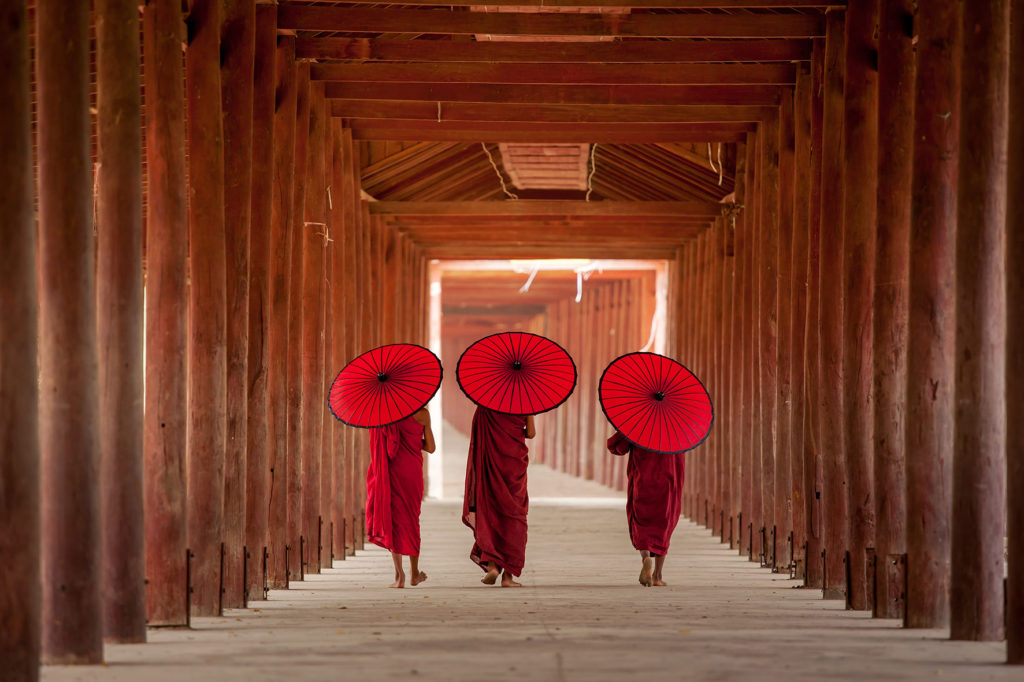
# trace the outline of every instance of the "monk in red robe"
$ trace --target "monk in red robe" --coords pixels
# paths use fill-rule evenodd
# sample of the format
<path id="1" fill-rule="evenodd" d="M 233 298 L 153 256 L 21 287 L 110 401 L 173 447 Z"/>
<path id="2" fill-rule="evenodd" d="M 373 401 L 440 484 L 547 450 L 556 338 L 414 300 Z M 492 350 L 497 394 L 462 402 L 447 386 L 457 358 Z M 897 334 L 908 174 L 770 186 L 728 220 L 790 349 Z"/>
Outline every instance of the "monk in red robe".
<path id="1" fill-rule="evenodd" d="M 501 587 L 521 587 L 513 578 L 521 575 L 525 559 L 528 503 L 527 484 L 528 450 L 524 439 L 535 437 L 534 417 L 503 414 L 479 406 L 474 414 L 467 469 L 462 521 L 473 530 L 475 542 L 470 557 L 486 572 L 481 582 L 492 586 L 501 575 Z"/>
<path id="2" fill-rule="evenodd" d="M 415 586 L 428 578 L 418 567 L 421 541 L 419 519 L 424 488 L 422 450 L 432 454 L 435 449 L 429 414 L 423 407 L 414 414 L 394 424 L 372 429 L 370 436 L 371 456 L 367 472 L 367 491 L 366 514 L 367 533 L 370 541 L 390 551 L 395 567 L 395 582 L 389 587 L 404 588 L 406 576 L 403 569 L 402 556 L 410 556 L 411 585 Z"/>
<path id="3" fill-rule="evenodd" d="M 628 481 L 626 510 L 630 535 L 633 546 L 641 552 L 642 566 L 638 581 L 644 586 L 665 586 L 662 572 L 671 537 L 681 514 L 681 499 L 685 468 L 685 457 L 683 453 L 673 454 L 663 454 L 640 448 L 629 441 L 617 430 L 607 443 L 608 450 L 617 455 L 629 455 L 627 470 Z"/>

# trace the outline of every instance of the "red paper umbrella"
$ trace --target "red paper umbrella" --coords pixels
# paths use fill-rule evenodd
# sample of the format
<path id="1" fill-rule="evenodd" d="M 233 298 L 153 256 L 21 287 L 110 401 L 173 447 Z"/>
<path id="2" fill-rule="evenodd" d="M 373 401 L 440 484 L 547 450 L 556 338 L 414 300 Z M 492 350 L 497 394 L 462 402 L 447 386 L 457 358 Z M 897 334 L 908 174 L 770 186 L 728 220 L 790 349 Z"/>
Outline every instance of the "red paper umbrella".
<path id="1" fill-rule="evenodd" d="M 346 424 L 362 428 L 385 426 L 410 416 L 429 401 L 437 391 L 441 383 L 442 369 L 439 359 L 427 349 L 414 344 L 393 344 L 379 347 L 362 354 L 353 360 L 338 374 L 331 387 L 328 398 L 329 407 L 336 418 Z"/>
<path id="2" fill-rule="evenodd" d="M 667 454 L 687 451 L 699 445 L 709 434 L 714 416 L 710 397 L 699 379 L 681 364 L 670 358 L 655 353 L 635 352 L 617 358 L 604 370 L 599 385 L 599 400 L 607 418 L 629 441 L 644 449 Z"/>
<path id="3" fill-rule="evenodd" d="M 576 367 L 571 357 L 561 346 L 542 336 L 524 332 L 502 332 L 478 340 L 465 350 L 460 358 L 456 371 L 457 380 L 462 390 L 474 403 L 498 412 L 521 415 L 541 413 L 553 409 L 562 403 L 571 395 L 576 383 Z"/>

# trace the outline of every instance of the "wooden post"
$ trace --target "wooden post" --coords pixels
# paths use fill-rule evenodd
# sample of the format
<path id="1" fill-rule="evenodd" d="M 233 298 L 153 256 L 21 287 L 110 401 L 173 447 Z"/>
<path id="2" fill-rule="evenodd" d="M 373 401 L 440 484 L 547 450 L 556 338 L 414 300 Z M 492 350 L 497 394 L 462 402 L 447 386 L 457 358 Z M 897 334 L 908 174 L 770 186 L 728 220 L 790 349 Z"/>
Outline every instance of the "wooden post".
<path id="1" fill-rule="evenodd" d="M 31 102 L 28 41 L 29 25 L 24 1 L 8 4 L 0 31 L 0 89 L 6 94 L 5 105 L 0 111 L 0 127 L 6 134 L 0 153 L 0 235 L 5 248 L 0 249 L 0 319 L 20 321 L 16 324 L 0 324 L 0 553 L 4 558 L 5 579 L 0 589 L 0 599 L 6 607 L 0 612 L 0 657 L 12 682 L 34 682 L 39 676 L 41 616 L 40 609 L 40 518 L 37 353 L 36 231 L 34 221 L 30 106 Z"/>
<path id="2" fill-rule="evenodd" d="M 1008 215 L 1006 235 L 1007 319 L 1007 377 L 1006 385 L 1007 405 L 1007 527 L 1009 568 L 1007 586 L 1007 662 L 1013 664 L 1024 664 L 1024 432 L 1024 384 L 1016 379 L 1024 374 L 1024 358 L 1018 350 L 1024 346 L 1024 320 L 1020 303 L 1024 298 L 1024 221 L 1019 211 L 1010 211 Z M 1011 37 L 1010 54 L 1018 58 L 1010 60 L 1010 68 L 1008 170 L 1007 190 L 1009 196 L 1020 196 L 1024 191 L 1024 62 L 1018 57 L 1024 53 L 1024 3 L 1014 0 L 1011 5 Z"/>
<path id="3" fill-rule="evenodd" d="M 89 8 L 80 2 L 72 6 L 50 1 L 37 6 L 36 78 L 38 93 L 39 226 L 39 418 L 41 455 L 43 661 L 64 664 L 95 663 L 102 661 L 102 622 L 100 532 L 98 368 L 91 183 L 90 132 L 88 92 Z"/>
<path id="4" fill-rule="evenodd" d="M 341 367 L 366 349 L 362 344 L 363 322 L 360 312 L 361 308 L 359 270 L 361 260 L 359 234 L 359 208 L 360 204 L 357 160 L 350 128 L 344 128 L 345 183 L 344 188 L 345 234 L 345 317 L 348 328 L 346 350 Z M 357 486 L 358 435 L 355 428 L 347 428 L 345 471 L 344 513 L 346 538 L 344 547 L 355 550 L 355 539 L 354 528 L 351 522 L 357 510 Z"/>
<path id="5" fill-rule="evenodd" d="M 912 0 L 882 0 L 880 10 L 878 96 L 878 127 L 879 139 L 874 311 L 874 491 L 876 526 L 875 550 L 876 558 L 874 616 L 890 618 L 900 617 L 900 594 L 890 594 L 887 556 L 906 553 L 905 461 L 906 357 L 908 306 L 911 187 L 912 183 L 914 48 L 910 27 L 915 9 Z"/>
<path id="6" fill-rule="evenodd" d="M 146 380 L 144 430 L 145 482 L 145 533 L 147 594 L 147 619 L 149 626 L 180 626 L 188 624 L 186 585 L 186 494 L 187 262 L 188 250 L 186 180 L 184 78 L 181 56 L 184 27 L 180 1 L 159 0 L 146 4 L 144 22 L 144 51 L 153 67 L 145 70 L 147 200 L 146 239 Z"/>
<path id="7" fill-rule="evenodd" d="M 224 209 L 226 248 L 226 303 L 227 317 L 226 340 L 226 443 L 224 485 L 224 532 L 225 554 L 223 584 L 223 606 L 236 609 L 244 605 L 243 560 L 242 550 L 246 542 L 246 506 L 248 374 L 249 293 L 251 195 L 253 172 L 253 127 L 255 0 L 221 0 L 223 15 L 221 38 L 223 127 L 225 184 Z"/>
<path id="8" fill-rule="evenodd" d="M 956 260 L 956 342 L 953 472 L 953 518 L 950 614 L 952 640 L 1001 640 L 1004 633 L 1004 571 L 1006 407 L 1005 399 L 1006 299 L 1003 244 L 1006 222 L 1007 105 L 1009 57 L 1009 0 L 987 0 L 964 4 L 961 97 L 962 130 L 972 133 L 960 135 Z"/>
<path id="9" fill-rule="evenodd" d="M 255 8 L 254 27 L 254 88 L 252 129 L 260 132 L 253 136 L 249 260 L 247 388 L 245 543 L 250 556 L 249 580 L 245 588 L 249 599 L 262 599 L 262 570 L 254 570 L 261 566 L 263 547 L 268 545 L 268 527 L 270 496 L 269 451 L 273 443 L 270 438 L 269 376 L 270 372 L 270 325 L 272 309 L 270 271 L 272 255 L 271 247 L 274 186 L 276 6 L 261 5 Z"/>
<path id="10" fill-rule="evenodd" d="M 954 307 L 955 238 L 957 191 L 961 29 L 959 4 L 925 3 L 918 7 L 916 56 L 915 115 L 913 161 L 907 351 L 906 473 L 907 479 L 907 530 L 907 597 L 904 623 L 907 627 L 924 628 L 944 627 L 949 622 L 949 600 L 953 419 Z"/>
<path id="11" fill-rule="evenodd" d="M 874 545 L 873 457 L 872 354 L 872 313 L 877 194 L 878 107 L 875 34 L 879 0 L 851 0 L 846 11 L 845 100 L 843 129 L 845 177 L 856 181 L 846 183 L 844 191 L 843 252 L 842 273 L 845 286 L 843 311 L 843 446 L 848 490 L 849 554 L 848 605 L 857 611 L 870 608 L 867 578 L 867 548 Z"/>
<path id="12" fill-rule="evenodd" d="M 730 298 L 729 334 L 726 346 L 729 352 L 730 378 L 729 440 L 730 462 L 730 496 L 728 514 L 731 518 L 733 541 L 739 540 L 739 514 L 742 510 L 742 497 L 744 469 L 744 454 L 743 425 L 747 408 L 744 404 L 743 378 L 746 370 L 743 361 L 743 306 L 746 298 L 744 264 L 748 241 L 747 184 L 747 152 L 745 143 L 737 143 L 737 159 L 735 175 L 735 204 L 732 215 L 732 254 L 729 281 L 727 285 Z"/>
<path id="13" fill-rule="evenodd" d="M 804 488 L 806 496 L 806 546 L 805 586 L 823 588 L 823 567 L 820 559 L 824 544 L 822 491 L 824 487 L 821 436 L 821 393 L 822 389 L 820 355 L 820 233 L 822 209 L 821 197 L 822 183 L 824 44 L 823 39 L 815 39 L 813 45 L 811 83 L 811 166 L 810 209 L 808 234 L 807 288 L 808 292 L 807 317 L 804 333 L 806 340 L 806 418 L 804 426 Z"/>
<path id="14" fill-rule="evenodd" d="M 842 156 L 844 59 L 843 54 L 844 11 L 831 9 L 826 16 L 826 29 L 823 126 L 820 255 L 819 339 L 820 343 L 821 448 L 823 463 L 824 550 L 826 554 L 824 597 L 834 599 L 845 599 L 845 571 L 844 556 L 849 543 L 846 476 L 843 452 L 843 279 L 841 275 L 843 260 L 843 215 L 844 167 Z"/>
<path id="15" fill-rule="evenodd" d="M 270 501 L 268 505 L 268 582 L 271 587 L 282 588 L 287 584 L 289 570 L 285 563 L 285 549 L 292 541 L 288 519 L 290 488 L 288 456 L 289 432 L 288 422 L 290 403 L 288 376 L 289 366 L 289 305 L 293 192 L 296 110 L 296 73 L 294 36 L 282 36 L 275 39 L 276 86 L 273 137 L 273 187 L 270 218 L 270 301 L 269 324 L 268 407 L 268 464 Z M 263 50 L 270 49 L 261 41 L 260 63 L 271 59 Z M 276 8 L 272 8 L 273 22 L 276 35 Z M 267 11 L 260 9 L 262 29 L 264 19 Z"/>
<path id="16" fill-rule="evenodd" d="M 104 636 L 107 641 L 129 643 L 146 641 L 143 473 L 143 332 L 142 221 L 140 46 L 138 5 L 131 0 L 102 0 L 96 4 L 98 141 L 97 314 L 100 372 L 101 506 L 103 525 Z"/>
<path id="17" fill-rule="evenodd" d="M 777 408 L 778 396 L 777 364 L 778 358 L 778 277 L 780 170 L 778 161 L 780 152 L 780 115 L 774 111 L 769 118 L 760 125 L 761 130 L 763 179 L 761 197 L 763 209 L 759 242 L 761 251 L 759 273 L 759 301 L 760 400 L 762 415 L 760 423 L 761 443 L 762 525 L 766 530 L 765 536 L 770 545 L 772 528 L 776 522 L 775 505 L 776 448 L 779 425 Z M 770 558 L 771 546 L 762 548 Z"/>
<path id="18" fill-rule="evenodd" d="M 780 111 L 779 172 L 779 219 L 777 225 L 778 244 L 777 251 L 777 320 L 778 328 L 777 365 L 777 405 L 776 409 L 777 443 L 774 497 L 775 539 L 775 567 L 781 571 L 787 568 L 791 560 L 788 539 L 793 527 L 793 431 L 794 415 L 792 399 L 793 391 L 792 379 L 794 366 L 792 329 L 793 313 L 793 268 L 792 257 L 793 249 L 796 181 L 795 152 L 795 119 L 794 92 L 788 89 L 783 95 Z"/>
<path id="19" fill-rule="evenodd" d="M 304 461 L 301 448 L 303 419 L 302 350 L 303 315 L 302 300 L 303 296 L 304 210 L 305 183 L 293 181 L 291 220 L 288 226 L 289 238 L 288 333 L 287 380 L 288 387 L 287 458 L 288 467 L 287 543 L 290 548 L 288 572 L 290 579 L 302 580 L 300 544 L 305 545 L 302 518 L 303 474 Z M 294 155 L 292 172 L 304 180 L 307 160 L 309 109 L 309 63 L 301 63 L 298 67 Z"/>
<path id="20" fill-rule="evenodd" d="M 342 123 L 339 119 L 332 119 L 330 123 L 331 173 L 331 194 L 333 205 L 331 221 L 331 233 L 333 241 L 332 272 L 332 295 L 330 300 L 334 341 L 326 357 L 326 388 L 328 392 L 334 378 L 347 362 L 350 340 L 350 328 L 346 313 L 348 303 L 347 290 L 350 274 L 347 268 L 347 243 L 351 214 L 347 175 L 345 139 Z M 325 512 L 332 523 L 334 555 L 342 561 L 345 557 L 345 506 L 347 495 L 345 483 L 349 453 L 348 442 L 349 428 L 337 421 L 332 432 L 331 457 L 333 461 L 330 500 Z M 331 421 L 335 421 L 332 415 L 327 415 Z"/>
<path id="21" fill-rule="evenodd" d="M 788 558 L 803 563 L 804 555 L 802 548 L 808 537 L 808 501 L 813 498 L 813 486 L 808 486 L 806 474 L 806 422 L 808 418 L 807 385 L 809 358 L 807 351 L 808 341 L 806 331 L 810 301 L 808 259 L 811 214 L 812 170 L 816 158 L 812 152 L 812 79 L 809 65 L 802 65 L 798 70 L 794 98 L 794 121 L 795 189 L 794 194 L 791 260 L 791 315 L 788 323 L 791 342 L 791 387 L 792 402 L 790 431 L 791 469 L 792 550 L 794 555 Z M 807 565 L 802 565 L 802 574 L 806 575 Z"/>
<path id="22" fill-rule="evenodd" d="M 295 222 L 302 245 L 301 342 L 302 422 L 301 442 L 302 462 L 302 527 L 308 572 L 319 573 L 319 566 L 315 556 L 318 519 L 320 513 L 323 410 L 322 371 L 319 364 L 323 345 L 323 313 L 322 284 L 324 277 L 324 249 L 327 226 L 324 155 L 329 120 L 322 116 L 323 83 L 315 83 L 310 88 L 306 164 L 296 169 L 305 176 L 305 197 L 300 214 L 304 220 Z"/>
<path id="23" fill-rule="evenodd" d="M 188 18 L 190 42 L 186 51 L 189 164 L 189 255 L 190 265 L 189 322 L 188 537 L 189 547 L 195 555 L 192 565 L 192 605 L 197 615 L 219 615 L 221 567 L 220 550 L 223 539 L 223 514 L 226 431 L 226 305 L 225 288 L 224 155 L 222 129 L 220 62 L 221 9 L 219 0 L 195 0 Z"/>
<path id="24" fill-rule="evenodd" d="M 755 348 L 754 335 L 756 328 L 753 317 L 756 287 L 753 277 L 754 254 L 756 250 L 757 190 L 756 181 L 761 172 L 756 163 L 757 153 L 757 142 L 755 134 L 747 134 L 746 153 L 745 211 L 743 219 L 744 241 L 742 272 L 743 290 L 742 301 L 743 407 L 743 419 L 740 438 L 742 463 L 741 498 L 741 511 L 743 523 L 739 530 L 740 538 L 740 553 L 750 552 L 752 543 L 745 526 L 753 522 L 755 499 L 754 476 L 755 460 L 759 461 L 759 451 L 754 442 L 756 403 L 754 393 L 756 386 L 755 375 L 757 367 L 754 357 Z M 760 499 L 759 489 L 755 496 Z"/>

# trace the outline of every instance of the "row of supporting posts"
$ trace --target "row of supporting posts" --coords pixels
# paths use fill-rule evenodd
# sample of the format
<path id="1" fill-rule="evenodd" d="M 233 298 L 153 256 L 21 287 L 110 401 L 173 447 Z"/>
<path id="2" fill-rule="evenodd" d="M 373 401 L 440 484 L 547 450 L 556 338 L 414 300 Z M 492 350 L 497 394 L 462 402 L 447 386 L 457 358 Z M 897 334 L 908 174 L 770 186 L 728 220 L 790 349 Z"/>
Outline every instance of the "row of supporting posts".
<path id="1" fill-rule="evenodd" d="M 39 662 L 84 663 L 102 662 L 104 642 L 145 642 L 147 626 L 188 626 L 192 615 L 218 615 L 302 577 L 300 565 L 315 573 L 363 546 L 362 487 L 367 461 L 365 435 L 335 422 L 325 405 L 328 384 L 346 361 L 376 344 L 425 340 L 426 268 L 422 251 L 380 219 L 371 219 L 359 190 L 360 152 L 349 130 L 331 116 L 322 86 L 309 80 L 309 63 L 296 61 L 294 36 L 277 36 L 277 7 L 248 0 L 196 0 L 185 15 L 180 1 L 147 1 L 140 26 L 137 2 L 98 0 L 91 15 L 96 33 L 96 157 L 91 156 L 89 3 L 37 2 L 33 32 L 25 2 L 9 4 L 0 23 L 5 142 L 0 153 L 0 202 L 4 247 L 0 252 L 0 449 L 0 546 L 5 562 L 0 593 L 0 656 L 12 680 L 37 680 Z M 30 105 L 33 79 L 38 98 L 38 189 L 33 186 Z M 28 37 L 35 34 L 35 64 L 29 61 Z M 33 212 L 34 197 L 39 205 L 38 250 Z"/>
<path id="2" fill-rule="evenodd" d="M 735 201 L 742 209 L 678 251 L 673 284 L 691 305 L 676 305 L 676 354 L 707 383 L 716 406 L 716 428 L 704 446 L 689 458 L 683 511 L 739 550 L 858 610 L 871 609 L 876 617 L 902 618 L 907 627 L 948 627 L 954 640 L 1009 640 L 1009 661 L 1024 661 L 1020 487 L 1020 441 L 1006 436 L 1021 420 L 1021 400 L 1013 368 L 1019 368 L 1020 232 L 1007 222 L 1007 186 L 1020 187 L 1024 113 L 1020 84 L 1009 77 L 1024 43 L 1024 31 L 1010 19 L 1011 6 L 1024 17 L 1024 3 L 996 0 L 974 3 L 913 3 L 908 0 L 851 0 L 844 9 L 828 10 L 825 40 L 815 40 L 811 63 L 798 69 L 796 86 L 739 149 Z M 1009 577 L 1004 591 L 1004 538 L 1009 538 Z"/>

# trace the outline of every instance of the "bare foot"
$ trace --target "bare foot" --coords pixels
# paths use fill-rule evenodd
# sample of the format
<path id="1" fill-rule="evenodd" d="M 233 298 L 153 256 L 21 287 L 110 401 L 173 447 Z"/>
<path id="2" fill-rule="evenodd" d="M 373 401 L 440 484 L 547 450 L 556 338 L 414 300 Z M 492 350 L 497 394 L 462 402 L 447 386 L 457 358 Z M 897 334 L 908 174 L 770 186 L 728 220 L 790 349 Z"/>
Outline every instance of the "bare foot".
<path id="1" fill-rule="evenodd" d="M 501 587 L 522 587 L 521 583 L 515 581 L 512 576 L 508 573 L 504 573 L 502 577 L 501 583 Z"/>
<path id="2" fill-rule="evenodd" d="M 411 578 L 411 585 L 415 586 L 427 580 L 427 573 L 420 571 Z"/>
<path id="3" fill-rule="evenodd" d="M 667 586 L 667 583 L 665 582 L 660 578 L 654 578 L 651 584 L 654 586 Z"/>
<path id="4" fill-rule="evenodd" d="M 653 561 L 650 557 L 643 560 L 642 567 L 638 580 L 641 585 L 645 587 L 650 587 L 652 584 L 652 577 Z"/>
<path id="5" fill-rule="evenodd" d="M 493 585 L 497 580 L 499 573 L 498 569 L 489 570 L 481 580 L 482 583 L 488 585 Z"/>
<path id="6" fill-rule="evenodd" d="M 388 586 L 391 588 L 404 588 L 405 584 L 405 576 L 404 572 L 396 575 L 395 582 Z"/>

